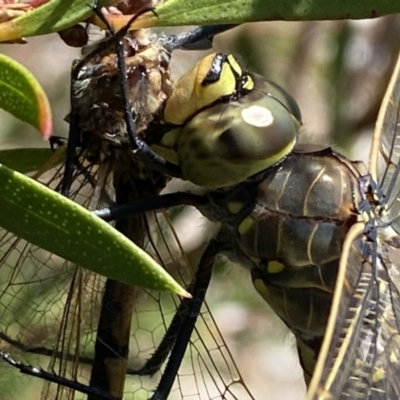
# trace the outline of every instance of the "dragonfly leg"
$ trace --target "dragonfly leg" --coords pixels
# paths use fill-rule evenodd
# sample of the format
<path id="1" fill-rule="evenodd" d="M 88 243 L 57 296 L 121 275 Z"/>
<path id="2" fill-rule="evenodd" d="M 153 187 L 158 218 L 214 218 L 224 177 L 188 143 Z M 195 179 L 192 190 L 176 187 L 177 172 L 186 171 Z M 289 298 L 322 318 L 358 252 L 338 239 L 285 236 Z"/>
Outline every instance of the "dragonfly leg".
<path id="1" fill-rule="evenodd" d="M 177 374 L 191 336 L 208 288 L 216 255 L 219 253 L 220 245 L 216 239 L 212 239 L 208 245 L 201 258 L 192 288 L 189 288 L 193 298 L 182 302 L 186 308 L 185 315 L 181 322 L 181 326 L 178 333 L 164 372 L 157 388 L 150 400 L 163 400 L 167 399 Z"/>
<path id="2" fill-rule="evenodd" d="M 194 29 L 188 32 L 184 32 L 176 35 L 171 35 L 166 37 L 164 45 L 165 49 L 171 52 L 176 49 L 189 50 L 207 50 L 212 48 L 212 42 L 215 35 L 222 33 L 233 28 L 238 25 L 227 25 L 217 25 L 201 26 Z"/>
<path id="3" fill-rule="evenodd" d="M 21 373 L 49 381 L 57 384 L 88 395 L 94 395 L 98 398 L 104 400 L 121 400 L 105 392 L 99 390 L 94 387 L 88 385 L 82 384 L 76 381 L 68 379 L 54 373 L 48 372 L 40 368 L 25 364 L 15 359 L 8 354 L 0 350 L 0 358 L 2 359 L 10 365 L 20 370 Z"/>
<path id="4" fill-rule="evenodd" d="M 93 211 L 94 214 L 106 221 L 113 221 L 128 218 L 132 218 L 133 216 L 143 214 L 144 212 L 153 211 L 184 205 L 197 207 L 208 203 L 208 199 L 204 196 L 186 192 L 174 192 L 176 193 L 167 194 L 148 199 L 140 199 L 132 203 L 117 205 Z"/>

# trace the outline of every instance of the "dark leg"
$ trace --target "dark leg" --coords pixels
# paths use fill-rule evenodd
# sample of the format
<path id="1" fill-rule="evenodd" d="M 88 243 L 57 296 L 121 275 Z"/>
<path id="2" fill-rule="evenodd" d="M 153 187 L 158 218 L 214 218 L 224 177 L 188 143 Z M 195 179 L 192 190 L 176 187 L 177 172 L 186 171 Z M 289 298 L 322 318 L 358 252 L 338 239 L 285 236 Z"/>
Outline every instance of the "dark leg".
<path id="1" fill-rule="evenodd" d="M 107 393 L 90 386 L 79 383 L 79 382 L 64 378 L 54 373 L 51 373 L 39 368 L 24 364 L 19 361 L 14 359 L 8 354 L 0 351 L 0 358 L 12 366 L 20 370 L 21 373 L 31 376 L 46 380 L 72 389 L 88 395 L 94 395 L 98 398 L 102 400 L 119 400 L 118 398 L 114 397 Z"/>
<path id="2" fill-rule="evenodd" d="M 167 37 L 164 46 L 167 50 L 171 52 L 176 49 L 189 50 L 206 50 L 212 48 L 212 42 L 215 35 L 222 33 L 237 26 L 238 25 L 211 25 L 207 26 L 203 26 L 196 28 L 191 31 L 182 33 L 177 35 L 172 35 Z"/>
<path id="3" fill-rule="evenodd" d="M 184 205 L 198 207 L 208 203 L 207 197 L 191 193 L 183 192 L 174 192 L 176 193 L 167 194 L 147 199 L 140 199 L 132 203 L 120 205 L 115 205 L 111 207 L 93 211 L 94 214 L 106 221 L 113 221 L 121 219 L 130 218 L 134 216 L 146 212 L 172 208 L 170 207 L 182 206 Z"/>
<path id="4" fill-rule="evenodd" d="M 168 397 L 176 377 L 191 336 L 208 288 L 216 255 L 219 253 L 219 244 L 214 238 L 208 245 L 201 258 L 193 286 L 189 290 L 194 297 L 189 300 L 185 299 L 181 302 L 185 308 L 185 317 L 182 321 L 180 330 L 175 340 L 175 343 L 163 374 L 156 391 L 151 398 L 151 400 L 166 400 Z"/>

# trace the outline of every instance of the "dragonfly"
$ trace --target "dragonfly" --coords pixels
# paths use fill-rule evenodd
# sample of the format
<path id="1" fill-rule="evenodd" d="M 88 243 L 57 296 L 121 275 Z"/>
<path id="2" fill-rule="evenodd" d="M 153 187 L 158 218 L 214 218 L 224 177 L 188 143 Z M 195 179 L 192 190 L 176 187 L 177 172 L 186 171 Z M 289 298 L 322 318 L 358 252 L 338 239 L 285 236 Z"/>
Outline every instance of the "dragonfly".
<path id="1" fill-rule="evenodd" d="M 231 56 L 213 54 L 203 60 L 178 83 L 167 103 L 163 117 L 177 127 L 168 131 L 152 148 L 180 167 L 185 178 L 205 189 L 197 206 L 206 217 L 221 223 L 221 231 L 210 241 L 199 264 L 193 294 L 201 301 L 207 288 L 216 254 L 222 253 L 250 270 L 255 288 L 295 335 L 301 364 L 309 387 L 307 399 L 398 399 L 400 394 L 397 378 L 399 370 L 399 275 L 395 252 L 399 245 L 399 170 L 398 135 L 400 131 L 400 56 L 397 63 L 378 117 L 371 148 L 369 167 L 360 162 L 351 161 L 329 148 L 316 149 L 310 145 L 296 145 L 301 119 L 300 111 L 292 98 L 277 86 L 261 77 L 242 70 Z M 195 300 L 189 306 L 164 374 L 175 375 L 199 310 Z M 147 209 L 143 203 L 109 210 L 97 214 L 109 219 L 132 216 Z M 225 97 L 215 98 L 215 81 L 225 89 Z M 171 197 L 157 198 L 160 207 L 172 204 Z M 177 204 L 184 204 L 179 193 L 174 196 Z"/>
<path id="2" fill-rule="evenodd" d="M 232 57 L 219 54 L 205 59 L 182 80 L 186 85 L 192 74 L 204 74 L 199 81 L 208 82 L 185 97 L 178 83 L 167 102 L 163 119 L 172 126 L 152 147 L 181 169 L 183 177 L 207 189 L 205 193 L 191 197 L 208 218 L 222 222 L 222 230 L 210 243 L 201 261 L 193 293 L 200 292 L 183 313 L 190 319 L 178 318 L 184 327 L 174 341 L 171 356 L 163 375 L 175 378 L 181 357 L 189 339 L 216 254 L 221 252 L 249 268 L 256 288 L 297 336 L 300 357 L 307 381 L 311 380 L 308 398 L 399 398 L 396 383 L 396 355 L 398 290 L 396 284 L 396 267 L 391 264 L 389 249 L 396 246 L 397 200 L 396 184 L 398 163 L 395 150 L 399 108 L 399 62 L 396 67 L 377 123 L 368 171 L 359 163 L 351 162 L 329 149 L 315 149 L 296 147 L 295 142 L 301 122 L 299 109 L 291 97 L 271 82 L 241 69 Z M 223 157 L 204 152 L 210 142 L 233 147 L 238 158 L 253 145 L 268 153 L 252 164 L 248 159 L 241 165 L 237 160 L 229 165 Z M 271 124 L 284 140 L 264 146 L 255 140 L 247 146 L 238 134 L 250 126 L 255 131 L 267 131 Z M 126 218 L 145 211 L 147 202 L 135 201 L 136 205 L 109 209 L 97 214 L 108 219 Z M 304 189 L 302 199 L 320 193 L 326 201 L 319 200 L 322 211 L 312 203 L 292 205 L 295 212 L 288 212 L 284 195 L 287 190 L 292 193 L 289 203 Z M 151 204 L 151 210 L 171 203 L 186 204 L 180 193 L 173 197 L 157 196 L 158 207 Z M 216 143 L 202 137 L 205 120 L 210 122 L 209 132 L 218 132 Z M 298 233 L 296 238 L 288 236 L 285 244 L 283 215 L 294 225 L 285 231 Z M 207 84 L 214 90 L 219 82 L 226 91 L 221 95 L 220 90 L 208 97 Z M 333 177 L 340 177 L 343 189 L 335 198 L 337 190 Z M 270 237 L 272 244 L 257 245 L 259 239 Z M 297 249 L 287 260 L 281 256 L 291 249 Z M 215 173 L 217 167 L 222 167 L 222 173 Z M 306 263 L 296 266 L 297 259 Z M 240 122 L 231 127 L 230 121 Z M 323 257 L 318 265 L 316 257 Z M 298 183 L 290 180 L 293 175 Z M 179 116 L 176 110 L 184 111 Z"/>
<path id="3" fill-rule="evenodd" d="M 398 180 L 397 140 L 400 104 L 400 60 L 396 66 L 378 120 L 371 151 L 369 170 L 361 162 L 352 162 L 328 148 L 316 150 L 306 146 L 294 146 L 302 117 L 297 106 L 290 97 L 274 85 L 255 75 L 241 70 L 229 56 L 214 54 L 200 62 L 194 70 L 197 74 L 194 79 L 190 70 L 177 85 L 178 98 L 172 94 L 167 103 L 164 118 L 179 127 L 166 133 L 155 147 L 158 152 L 181 168 L 185 178 L 207 189 L 204 195 L 207 201 L 198 207 L 209 219 L 221 221 L 221 230 L 208 246 L 199 265 L 197 280 L 203 280 L 200 291 L 205 292 L 215 255 L 220 252 L 250 268 L 255 288 L 295 334 L 306 381 L 310 381 L 309 398 L 321 399 L 352 398 L 398 398 L 399 388 L 395 377 L 398 369 L 399 307 L 398 271 L 389 251 L 398 245 Z M 170 360 L 176 355 L 188 340 L 197 310 L 193 304 L 177 338 Z M 215 70 L 222 85 L 233 98 L 215 100 L 213 87 L 209 99 L 204 92 L 215 83 Z M 109 211 L 108 218 L 132 215 L 126 206 L 124 213 Z M 167 364 L 168 375 L 174 376 L 180 363 L 175 360 L 175 368 L 168 371 L 171 361 Z M 170 113 L 176 106 L 181 114 Z M 197 76 L 205 67 L 202 79 Z M 204 132 L 212 132 L 209 138 Z"/>

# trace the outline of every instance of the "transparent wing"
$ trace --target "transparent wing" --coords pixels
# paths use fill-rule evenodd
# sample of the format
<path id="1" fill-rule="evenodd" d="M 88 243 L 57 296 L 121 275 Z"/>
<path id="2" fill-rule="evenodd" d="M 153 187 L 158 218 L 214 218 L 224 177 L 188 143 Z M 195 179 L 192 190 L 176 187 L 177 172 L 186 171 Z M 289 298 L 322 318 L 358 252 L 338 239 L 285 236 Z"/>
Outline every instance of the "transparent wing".
<path id="1" fill-rule="evenodd" d="M 0 234 L 0 349 L 29 364 L 43 368 L 66 378 L 88 384 L 94 358 L 94 349 L 105 282 L 105 278 L 89 272 L 60 258 L 30 244 L 2 230 Z M 252 398 L 241 377 L 229 351 L 210 314 L 206 304 L 199 318 L 198 325 L 187 350 L 184 362 L 171 395 L 171 399 L 209 399 L 248 399 Z M 127 398 L 139 399 L 148 398 L 156 386 L 162 371 L 151 377 L 137 377 L 130 372 L 139 369 L 155 351 L 174 315 L 179 299 L 167 293 L 149 293 L 133 287 L 132 321 L 129 325 L 130 335 L 130 347 L 127 376 L 116 378 L 125 379 L 125 394 Z M 193 279 L 168 220 L 163 214 L 151 217 L 141 228 L 148 236 L 143 245 L 160 263 L 169 258 L 165 266 L 177 279 L 187 284 Z M 84 395 L 73 390 L 23 375 L 0 361 L 0 387 L 5 399 L 22 400 L 36 392 L 36 398 L 57 399 L 82 399 Z M 111 191 L 96 187 L 94 182 L 107 182 L 100 172 L 109 168 L 84 167 L 84 173 L 75 176 L 72 194 L 75 200 L 88 207 L 109 202 L 112 197 Z M 53 188 L 58 186 L 62 168 L 45 173 L 41 181 Z"/>
<path id="2" fill-rule="evenodd" d="M 208 305 L 204 303 L 178 375 L 170 399 L 208 399 L 212 398 L 221 399 L 254 399 L 246 386 L 227 346 L 213 318 Z M 176 279 L 187 286 L 192 282 L 194 274 L 185 257 L 176 235 L 168 218 L 163 218 L 159 216 L 156 221 L 156 234 L 152 238 L 156 238 L 158 258 L 170 261 L 162 263 Z M 160 342 L 166 331 L 166 327 L 170 325 L 180 301 L 177 297 L 164 293 L 152 293 L 151 296 L 154 309 L 158 308 L 159 320 L 158 325 L 151 331 L 153 338 L 153 345 L 142 357 L 139 363 L 142 367 L 144 359 L 148 359 L 154 352 L 154 347 Z M 140 327 L 139 319 L 149 318 L 141 309 L 137 309 L 135 315 Z M 139 347 L 142 341 L 135 339 Z M 144 307 L 146 309 L 149 304 Z"/>
<path id="3" fill-rule="evenodd" d="M 399 352 L 398 346 L 400 337 L 399 322 L 400 299 L 398 288 L 393 282 L 393 277 L 398 283 L 398 277 L 393 276 L 393 272 L 398 275 L 397 269 L 393 270 L 387 251 L 377 242 L 367 241 L 363 236 L 364 225 L 360 223 L 353 226 L 344 245 L 333 303 L 325 337 L 307 398 L 316 400 L 331 399 L 365 399 L 376 400 L 380 399 L 393 400 L 398 399 L 400 388 L 397 377 L 400 370 L 397 356 Z"/>
<path id="4" fill-rule="evenodd" d="M 374 181 L 378 183 L 381 193 L 384 197 L 383 203 L 386 207 L 386 214 L 382 216 L 382 222 L 391 223 L 396 232 L 400 233 L 400 222 L 398 218 L 400 211 L 400 203 L 399 199 L 400 187 L 400 179 L 399 175 L 400 169 L 400 54 L 398 59 L 380 109 L 374 133 L 370 156 L 370 164 L 369 169 Z"/>
<path id="5" fill-rule="evenodd" d="M 399 270 L 391 254 L 392 244 L 396 245 L 400 205 L 398 201 L 400 186 L 399 172 L 400 150 L 400 57 L 399 57 L 383 102 L 380 111 L 374 135 L 370 158 L 370 171 L 373 182 L 378 182 L 377 193 L 379 205 L 385 206 L 383 210 L 371 203 L 370 220 L 366 225 L 360 222 L 354 225 L 347 236 L 343 248 L 333 302 L 326 333 L 308 395 L 309 399 L 361 398 L 366 399 L 399 399 L 400 388 L 396 377 L 400 372 L 398 355 L 399 351 L 400 319 Z M 394 230 L 386 226 L 392 222 Z"/>
<path id="6" fill-rule="evenodd" d="M 360 315 L 362 298 L 357 302 L 353 295 L 357 285 L 358 277 L 361 276 L 362 260 L 360 257 L 359 249 L 354 247 L 355 243 L 354 240 L 358 238 L 364 229 L 363 224 L 355 224 L 351 229 L 343 246 L 343 250 L 329 319 L 322 346 L 309 389 L 307 396 L 308 399 L 333 399 L 336 395 L 338 398 L 338 386 L 340 391 L 349 377 L 348 360 L 354 356 L 350 353 L 354 351 L 356 338 L 360 327 Z M 338 370 L 341 366 L 347 369 L 338 374 Z M 347 268 L 349 263 L 354 268 Z M 352 304 L 352 310 L 349 309 Z"/>
<path id="7" fill-rule="evenodd" d="M 99 303 L 99 295 L 103 282 L 103 278 L 88 273 L 75 265 L 26 242 L 1 229 L 0 238 L 0 350 L 20 356 L 28 363 L 40 363 L 45 362 L 49 369 L 73 379 L 78 378 L 84 371 L 74 367 L 74 360 L 80 357 L 80 337 L 84 337 L 89 345 L 97 328 L 92 319 L 82 319 L 82 323 L 76 324 L 82 316 L 98 309 Z M 1 387 L 7 398 L 24 398 L 33 388 L 28 385 L 21 385 L 21 381 L 28 381 L 16 372 L 2 364 Z M 88 189 L 92 186 L 84 176 L 75 180 L 73 199 L 86 206 L 90 200 Z M 61 167 L 45 174 L 40 181 L 53 188 L 58 185 L 61 174 Z M 53 388 L 45 384 L 42 391 L 43 397 L 55 398 L 57 390 L 66 399 L 71 398 L 71 392 Z M 89 168 L 86 177 L 93 176 Z"/>

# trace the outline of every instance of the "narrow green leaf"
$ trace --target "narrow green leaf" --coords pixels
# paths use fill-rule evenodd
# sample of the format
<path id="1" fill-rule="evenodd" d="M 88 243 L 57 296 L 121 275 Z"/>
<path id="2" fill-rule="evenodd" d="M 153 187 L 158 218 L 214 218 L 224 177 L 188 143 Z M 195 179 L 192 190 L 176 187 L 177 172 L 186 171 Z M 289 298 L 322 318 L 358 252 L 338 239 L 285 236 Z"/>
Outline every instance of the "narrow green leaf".
<path id="1" fill-rule="evenodd" d="M 42 35 L 63 30 L 83 21 L 90 17 L 93 13 L 94 0 L 50 0 L 20 17 L 0 24 L 0 41 L 7 41 L 25 37 Z M 102 7 L 108 4 L 110 0 L 97 0 L 98 7 Z"/>
<path id="2" fill-rule="evenodd" d="M 279 20 L 321 20 L 344 19 L 357 19 L 374 18 L 400 12 L 400 1 L 387 0 L 264 0 L 166 0 L 155 8 L 157 15 L 149 12 L 138 18 L 132 26 L 133 29 L 157 26 L 200 25 L 223 24 L 235 24 L 258 21 Z M 113 17 L 113 24 L 116 28 L 120 28 L 126 24 L 128 17 Z"/>
<path id="3" fill-rule="evenodd" d="M 128 239 L 108 224 L 101 220 L 79 205 L 29 178 L 0 164 L 0 226 L 22 238 L 42 248 L 95 272 L 128 284 L 158 290 L 168 290 L 183 296 L 188 296 L 187 292 L 176 283 L 170 275 L 163 269 L 146 253 L 135 245 Z"/>
<path id="4" fill-rule="evenodd" d="M 36 171 L 44 165 L 46 161 L 48 161 L 53 154 L 50 148 L 25 148 L 23 149 L 16 149 L 4 150 L 0 151 L 0 164 L 3 164 L 12 169 L 25 174 L 31 172 Z"/>
<path id="5" fill-rule="evenodd" d="M 46 95 L 39 83 L 29 70 L 8 56 L 0 54 L 0 107 L 9 112 L 21 120 L 30 124 L 39 130 L 44 138 L 47 139 L 52 135 L 52 122 L 51 109 Z"/>

